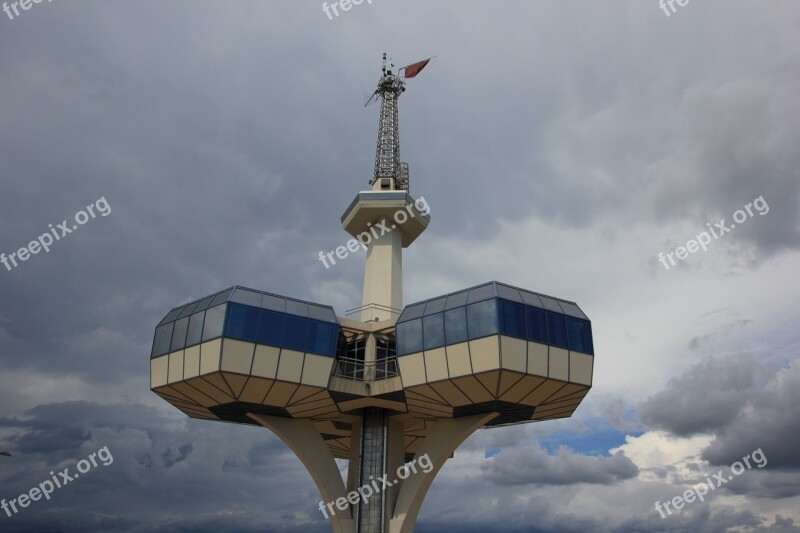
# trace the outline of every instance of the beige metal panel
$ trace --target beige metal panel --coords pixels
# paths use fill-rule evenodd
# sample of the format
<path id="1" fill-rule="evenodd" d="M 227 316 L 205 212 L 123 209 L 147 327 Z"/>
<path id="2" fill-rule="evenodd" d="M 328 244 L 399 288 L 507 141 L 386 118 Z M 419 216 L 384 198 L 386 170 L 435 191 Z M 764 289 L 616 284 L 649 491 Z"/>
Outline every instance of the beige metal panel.
<path id="1" fill-rule="evenodd" d="M 501 372 L 500 382 L 498 388 L 498 397 L 502 396 L 524 377 L 526 377 L 524 373 L 505 370 Z"/>
<path id="2" fill-rule="evenodd" d="M 592 377 L 594 357 L 589 355 L 576 352 L 570 352 L 570 381 L 586 385 L 592 385 Z"/>
<path id="3" fill-rule="evenodd" d="M 165 355 L 151 360 L 151 388 L 155 388 L 168 384 L 168 362 L 169 356 Z"/>
<path id="4" fill-rule="evenodd" d="M 544 382 L 547 379 L 539 376 L 527 375 L 525 377 L 514 385 L 498 399 L 512 403 L 519 403 L 523 398 L 529 394 Z"/>
<path id="5" fill-rule="evenodd" d="M 424 352 L 424 355 L 426 367 L 426 373 L 428 382 L 440 381 L 449 378 L 447 364 L 445 348 L 437 348 L 439 349 L 429 350 Z"/>
<path id="6" fill-rule="evenodd" d="M 174 383 L 183 380 L 184 352 L 181 350 L 169 354 L 169 362 L 168 383 Z"/>
<path id="7" fill-rule="evenodd" d="M 201 351 L 200 366 L 200 374 L 203 375 L 218 371 L 220 365 L 221 339 L 217 339 L 201 344 L 200 347 Z"/>
<path id="8" fill-rule="evenodd" d="M 250 374 L 252 365 L 255 348 L 255 344 L 253 343 L 230 339 L 223 339 L 221 370 L 228 372 L 233 372 L 241 374 Z"/>
<path id="9" fill-rule="evenodd" d="M 469 351 L 469 346 L 467 342 L 446 346 L 447 361 L 449 370 L 450 378 L 468 375 L 472 373 Z"/>
<path id="10" fill-rule="evenodd" d="M 304 353 L 292 350 L 282 349 L 281 352 L 278 366 L 277 379 L 295 383 L 299 383 L 301 378 L 303 365 Z"/>
<path id="11" fill-rule="evenodd" d="M 522 372 L 526 372 L 527 366 L 527 341 L 511 337 L 504 336 L 500 336 L 501 350 L 501 363 L 503 368 Z"/>
<path id="12" fill-rule="evenodd" d="M 277 371 L 280 349 L 276 347 L 261 345 L 256 345 L 254 360 L 252 368 L 252 375 L 262 377 L 274 379 L 277 375 Z"/>
<path id="13" fill-rule="evenodd" d="M 574 383 L 568 383 L 555 394 L 546 400 L 548 403 L 565 399 L 572 397 L 578 393 L 580 393 L 579 397 L 583 397 L 588 392 L 589 388 L 583 385 Z"/>
<path id="14" fill-rule="evenodd" d="M 528 342 L 528 364 L 527 373 L 539 376 L 546 377 L 548 376 L 548 346 L 543 344 L 532 342 Z"/>
<path id="15" fill-rule="evenodd" d="M 177 383 L 173 385 L 174 388 L 185 396 L 191 399 L 202 406 L 207 408 L 219 405 L 219 402 L 215 399 L 205 394 L 186 382 L 181 383 Z M 193 383 L 201 380 L 198 378 L 190 380 Z"/>
<path id="16" fill-rule="evenodd" d="M 549 350 L 549 377 L 565 381 L 568 381 L 569 377 L 569 353 L 567 350 L 551 346 Z"/>
<path id="17" fill-rule="evenodd" d="M 305 354 L 305 364 L 302 371 L 302 378 L 301 382 L 304 384 L 322 387 L 327 387 L 334 361 L 332 357 L 327 357 L 311 354 Z"/>
<path id="18" fill-rule="evenodd" d="M 274 382 L 274 380 L 255 377 L 251 377 L 247 382 L 239 398 L 241 401 L 253 403 L 262 403 L 270 388 Z"/>
<path id="19" fill-rule="evenodd" d="M 493 400 L 495 398 L 494 394 L 489 392 L 474 376 L 464 376 L 452 380 L 455 385 L 475 403 L 480 403 Z"/>
<path id="20" fill-rule="evenodd" d="M 539 405 L 550 397 L 566 384 L 555 380 L 547 380 L 519 402 L 526 405 L 538 406 Z"/>
<path id="21" fill-rule="evenodd" d="M 426 379 L 424 361 L 422 352 L 414 354 L 398 357 L 398 362 L 400 374 L 404 387 L 408 387 L 420 384 L 425 383 Z"/>
<path id="22" fill-rule="evenodd" d="M 295 392 L 289 402 L 289 405 L 296 405 L 306 403 L 310 401 L 314 401 L 325 398 L 330 398 L 330 393 L 326 390 L 322 390 L 317 387 L 302 385 Z"/>
<path id="23" fill-rule="evenodd" d="M 290 399 L 298 386 L 295 384 L 279 382 L 275 382 L 262 403 L 266 405 L 269 405 L 281 407 L 286 407 Z"/>
<path id="24" fill-rule="evenodd" d="M 248 380 L 250 376 L 236 373 L 226 372 L 222 374 L 229 387 L 232 391 L 235 397 L 239 399 Z"/>
<path id="25" fill-rule="evenodd" d="M 469 341 L 470 352 L 473 372 L 477 374 L 481 372 L 498 369 L 500 365 L 499 335 L 492 336 L 476 340 Z"/>
<path id="26" fill-rule="evenodd" d="M 187 379 L 199 376 L 200 372 L 200 346 L 196 345 L 184 350 L 184 379 Z"/>
<path id="27" fill-rule="evenodd" d="M 194 378 L 185 382 L 200 391 L 207 396 L 211 397 L 217 404 L 221 404 L 228 403 L 234 400 L 229 394 L 224 392 L 218 387 L 213 384 L 203 377 Z M 181 384 L 175 384 L 176 387 Z"/>
<path id="28" fill-rule="evenodd" d="M 457 407 L 472 404 L 472 401 L 457 388 L 451 381 L 447 380 L 448 381 L 441 381 L 430 386 L 452 406 Z"/>

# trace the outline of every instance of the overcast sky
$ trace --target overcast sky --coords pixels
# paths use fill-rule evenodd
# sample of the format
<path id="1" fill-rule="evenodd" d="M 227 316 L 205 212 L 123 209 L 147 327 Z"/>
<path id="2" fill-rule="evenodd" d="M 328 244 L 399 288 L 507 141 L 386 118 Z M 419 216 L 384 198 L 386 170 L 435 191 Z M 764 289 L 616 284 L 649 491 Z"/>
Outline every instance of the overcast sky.
<path id="1" fill-rule="evenodd" d="M 401 155 L 411 168 L 411 193 L 430 204 L 432 224 L 404 255 L 406 304 L 494 279 L 577 302 L 592 320 L 596 354 L 594 387 L 571 419 L 479 431 L 460 448 L 435 481 L 420 515 L 417 532 L 800 531 L 800 282 L 800 149 L 800 5 L 794 1 L 691 0 L 668 17 L 655 0 L 579 1 L 372 0 L 328 20 L 319 0 L 250 0 L 58 0 L 35 4 L 12 19 L 0 11 L 0 249 L 7 256 L 103 197 L 110 209 L 10 270 L 0 264 L 0 449 L 0 498 L 12 499 L 106 445 L 114 459 L 10 518 L 0 511 L 0 531 L 179 532 L 331 531 L 319 510 L 317 488 L 296 458 L 268 430 L 189 419 L 149 391 L 149 352 L 155 325 L 171 307 L 236 284 L 333 305 L 339 314 L 360 304 L 364 254 L 359 252 L 326 271 L 317 256 L 347 242 L 338 220 L 357 191 L 366 187 L 374 162 L 378 107 L 361 107 L 378 80 L 381 53 L 387 51 L 399 66 L 437 55 L 400 98 Z M 759 448 L 769 463 L 753 469 L 662 520 L 653 503 L 669 500 Z M 657 257 L 675 249 L 758 198 L 763 209 L 667 270 Z"/>

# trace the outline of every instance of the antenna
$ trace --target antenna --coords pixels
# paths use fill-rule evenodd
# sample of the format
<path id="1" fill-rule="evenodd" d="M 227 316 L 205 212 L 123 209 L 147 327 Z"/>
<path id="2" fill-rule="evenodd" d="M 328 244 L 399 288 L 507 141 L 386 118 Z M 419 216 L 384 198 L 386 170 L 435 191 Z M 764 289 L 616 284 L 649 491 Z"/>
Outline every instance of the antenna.
<path id="1" fill-rule="evenodd" d="M 379 126 L 374 175 L 369 185 L 373 184 L 380 178 L 390 178 L 394 180 L 395 188 L 399 190 L 408 190 L 408 168 L 406 164 L 401 167 L 400 156 L 398 113 L 397 99 L 405 90 L 405 78 L 413 78 L 426 66 L 430 58 L 399 69 L 406 72 L 402 79 L 392 71 L 394 64 L 384 51 L 382 58 L 382 74 L 376 90 L 365 104 L 365 108 L 374 101 L 381 100 L 381 107 L 379 119 Z"/>

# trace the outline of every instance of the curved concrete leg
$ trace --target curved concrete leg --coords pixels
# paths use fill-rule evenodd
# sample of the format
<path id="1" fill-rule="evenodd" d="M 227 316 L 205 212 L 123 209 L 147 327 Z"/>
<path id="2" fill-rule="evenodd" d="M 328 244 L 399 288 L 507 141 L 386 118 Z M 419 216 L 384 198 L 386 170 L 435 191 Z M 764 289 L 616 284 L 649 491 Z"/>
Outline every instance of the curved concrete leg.
<path id="1" fill-rule="evenodd" d="M 342 478 L 334 458 L 323 439 L 310 420 L 306 419 L 291 419 L 275 416 L 247 413 L 249 417 L 274 433 L 296 454 L 312 477 L 318 488 L 324 503 L 335 501 L 338 498 L 347 496 Z M 352 506 L 346 511 L 342 511 L 333 506 L 336 514 L 332 514 L 330 509 L 326 508 L 326 512 L 329 516 L 334 533 L 355 533 L 355 523 L 351 514 Z"/>
<path id="2" fill-rule="evenodd" d="M 420 472 L 404 480 L 400 488 L 389 525 L 389 533 L 413 533 L 415 523 L 420 509 L 427 493 L 436 476 L 446 461 L 463 442 L 478 429 L 497 416 L 497 412 L 458 418 L 437 420 L 431 431 L 426 437 L 416 453 L 417 458 L 427 454 L 433 466 L 432 470 L 427 474 Z"/>

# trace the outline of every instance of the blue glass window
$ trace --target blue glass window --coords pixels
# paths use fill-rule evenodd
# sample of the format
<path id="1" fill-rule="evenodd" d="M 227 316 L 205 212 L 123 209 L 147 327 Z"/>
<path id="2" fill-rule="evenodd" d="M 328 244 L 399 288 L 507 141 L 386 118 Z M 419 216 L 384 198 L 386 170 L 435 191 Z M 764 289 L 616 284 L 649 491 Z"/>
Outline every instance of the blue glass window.
<path id="1" fill-rule="evenodd" d="M 258 332 L 260 309 L 245 305 L 232 303 L 228 305 L 228 314 L 225 327 L 225 336 L 253 342 L 257 341 Z"/>
<path id="2" fill-rule="evenodd" d="M 569 345 L 569 349 L 575 351 L 589 354 L 593 354 L 592 338 L 590 322 L 570 316 L 566 316 Z"/>
<path id="3" fill-rule="evenodd" d="M 241 288 L 237 288 L 231 297 L 230 301 L 256 307 L 261 307 L 261 293 Z"/>
<path id="4" fill-rule="evenodd" d="M 551 345 L 563 348 L 568 348 L 565 316 L 559 313 L 547 311 L 547 317 L 549 340 Z"/>
<path id="5" fill-rule="evenodd" d="M 477 303 L 468 305 L 467 310 L 468 328 L 469 338 L 474 339 L 489 335 L 498 333 L 497 301 L 495 298 Z"/>
<path id="6" fill-rule="evenodd" d="M 545 310 L 537 307 L 526 306 L 526 337 L 530 340 L 541 343 L 546 344 L 548 343 L 546 315 Z"/>
<path id="7" fill-rule="evenodd" d="M 209 307 L 214 307 L 222 303 L 227 302 L 231 294 L 232 290 L 226 290 L 216 295 L 209 305 Z M 199 304 L 198 307 L 199 310 Z"/>
<path id="8" fill-rule="evenodd" d="M 225 316 L 227 304 L 222 304 L 206 310 L 206 315 L 202 339 L 204 342 L 218 337 L 222 336 Z"/>
<path id="9" fill-rule="evenodd" d="M 423 317 L 423 327 L 424 349 L 427 350 L 443 346 L 445 344 L 444 325 L 443 313 L 437 313 Z"/>
<path id="10" fill-rule="evenodd" d="M 500 330 L 505 334 L 515 337 L 522 338 L 526 338 L 525 306 L 520 303 L 499 299 L 500 311 Z"/>
<path id="11" fill-rule="evenodd" d="M 262 309 L 260 314 L 260 318 L 258 334 L 256 339 L 258 343 L 275 346 L 280 346 L 284 327 L 285 317 L 283 313 Z"/>
<path id="12" fill-rule="evenodd" d="M 402 320 L 403 322 L 417 318 L 422 317 L 426 303 L 422 301 L 422 303 L 406 307 L 401 315 L 398 320 Z"/>
<path id="13" fill-rule="evenodd" d="M 467 330 L 467 326 L 466 311 L 465 306 L 453 309 L 444 312 L 445 334 L 446 344 L 450 345 L 466 341 L 468 339 Z"/>
<path id="14" fill-rule="evenodd" d="M 281 346 L 300 351 L 305 351 L 307 346 L 307 332 L 309 320 L 305 317 L 287 314 L 285 317 L 285 326 Z"/>
<path id="15" fill-rule="evenodd" d="M 339 329 L 336 324 L 323 322 L 315 320 L 309 320 L 307 351 L 323 355 L 327 355 L 331 356 L 335 355 Z"/>
<path id="16" fill-rule="evenodd" d="M 169 353 L 170 349 L 174 323 L 169 323 L 164 325 L 163 325 L 156 328 L 152 352 L 151 357 L 157 357 Z"/>
<path id="17" fill-rule="evenodd" d="M 205 313 L 206 312 L 202 311 L 191 315 L 189 322 L 188 332 L 186 342 L 187 347 L 199 344 L 202 339 L 202 331 Z"/>
<path id="18" fill-rule="evenodd" d="M 308 303 L 301 301 L 286 299 L 286 312 L 295 315 L 304 317 L 308 317 L 309 312 L 308 307 Z"/>
<path id="19" fill-rule="evenodd" d="M 189 322 L 189 317 L 178 319 L 175 323 L 170 350 L 173 351 L 180 350 L 185 347 L 186 336 Z"/>
<path id="20" fill-rule="evenodd" d="M 468 302 L 472 303 L 487 299 L 496 297 L 496 291 L 494 283 L 490 283 L 469 290 Z"/>
<path id="21" fill-rule="evenodd" d="M 465 290 L 448 296 L 445 309 L 448 310 L 466 305 L 469 292 Z"/>
<path id="22" fill-rule="evenodd" d="M 442 297 L 442 298 L 435 299 L 427 302 L 425 309 L 424 314 L 427 315 L 438 313 L 444 310 L 445 306 L 446 298 Z"/>
<path id="23" fill-rule="evenodd" d="M 419 352 L 423 350 L 422 319 L 416 319 L 406 322 L 398 323 L 396 327 L 397 343 L 397 349 L 398 355 L 404 355 Z"/>

